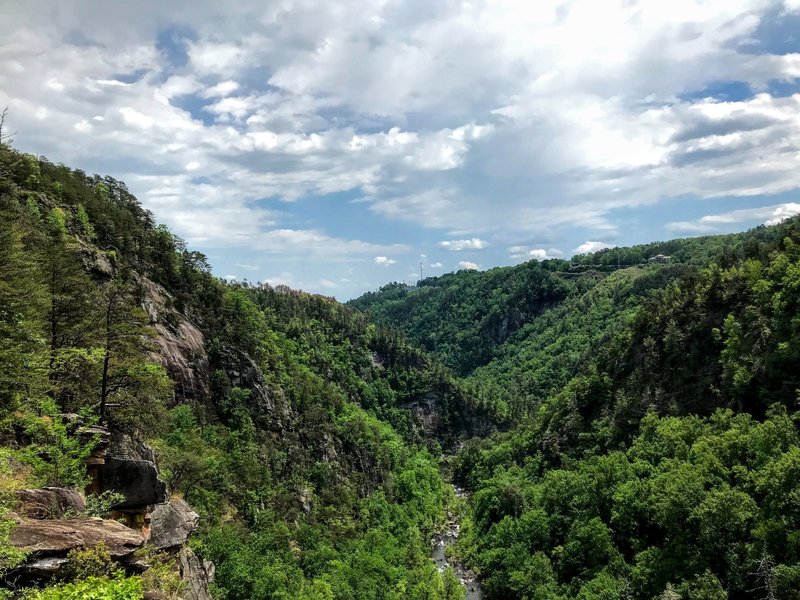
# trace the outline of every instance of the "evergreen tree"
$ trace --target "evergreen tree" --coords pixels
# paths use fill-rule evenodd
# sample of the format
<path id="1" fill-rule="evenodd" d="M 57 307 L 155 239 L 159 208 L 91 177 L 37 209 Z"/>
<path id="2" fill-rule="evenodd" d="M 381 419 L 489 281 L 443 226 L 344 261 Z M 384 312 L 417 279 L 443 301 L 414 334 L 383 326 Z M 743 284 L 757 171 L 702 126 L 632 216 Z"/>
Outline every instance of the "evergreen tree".
<path id="1" fill-rule="evenodd" d="M 49 352 L 48 364 L 51 395 L 66 409 L 73 409 L 79 406 L 86 392 L 87 374 L 97 360 L 97 354 L 91 351 L 96 332 L 96 287 L 85 271 L 75 252 L 75 244 L 67 229 L 65 212 L 59 208 L 53 208 L 47 216 L 47 234 L 42 241 L 42 262 L 49 304 L 46 317 Z"/>
<path id="2" fill-rule="evenodd" d="M 32 398 L 42 389 L 45 371 L 44 308 L 46 300 L 37 265 L 25 248 L 23 241 L 23 231 L 18 222 L 16 211 L 4 201 L 0 205 L 0 407 L 11 408 L 20 396 Z"/>
<path id="3" fill-rule="evenodd" d="M 157 410 L 169 393 L 170 385 L 163 368 L 145 360 L 150 347 L 146 314 L 133 300 L 135 291 L 121 276 L 102 287 L 101 293 L 101 331 L 102 357 L 99 380 L 99 403 L 98 414 L 102 423 L 109 419 L 110 399 L 119 399 L 114 405 L 114 421 L 119 425 L 140 426 L 144 421 L 155 427 L 159 420 Z"/>

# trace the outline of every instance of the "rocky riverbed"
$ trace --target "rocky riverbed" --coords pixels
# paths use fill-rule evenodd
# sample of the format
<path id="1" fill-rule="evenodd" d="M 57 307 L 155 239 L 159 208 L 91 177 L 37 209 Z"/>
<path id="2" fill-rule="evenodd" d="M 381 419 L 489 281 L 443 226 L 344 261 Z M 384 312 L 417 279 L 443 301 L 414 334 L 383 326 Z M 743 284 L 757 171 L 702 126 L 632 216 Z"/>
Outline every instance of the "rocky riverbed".
<path id="1" fill-rule="evenodd" d="M 454 560 L 446 557 L 446 549 L 457 541 L 460 531 L 460 524 L 457 513 L 450 517 L 444 531 L 434 537 L 434 547 L 432 553 L 432 558 L 440 572 L 451 566 L 456 576 L 467 589 L 466 600 L 482 600 L 482 592 L 480 584 L 473 572 Z M 456 497 L 461 498 L 466 496 L 465 490 L 453 485 Z"/>

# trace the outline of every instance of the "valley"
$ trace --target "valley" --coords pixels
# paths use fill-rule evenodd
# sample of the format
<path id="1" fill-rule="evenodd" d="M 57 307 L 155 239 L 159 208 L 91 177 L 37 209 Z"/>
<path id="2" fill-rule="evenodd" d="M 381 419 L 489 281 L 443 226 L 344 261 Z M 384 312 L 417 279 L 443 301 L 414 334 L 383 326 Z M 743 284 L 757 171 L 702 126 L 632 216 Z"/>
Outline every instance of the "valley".
<path id="1" fill-rule="evenodd" d="M 800 329 L 800 219 L 730 235 L 689 238 L 600 251 L 568 261 L 553 259 L 427 278 L 412 286 L 394 283 L 346 303 L 276 285 L 229 282 L 214 276 L 208 261 L 145 211 L 123 182 L 78 171 L 2 146 L 0 161 L 0 567 L 4 598 L 62 599 L 90 588 L 120 600 L 147 598 L 287 600 L 554 600 L 606 598 L 745 600 L 762 588 L 766 597 L 794 600 L 800 587 L 798 474 L 800 467 Z M 45 548 L 43 539 L 66 528 L 81 534 Z M 34 506 L 26 499 L 70 497 L 70 505 Z M 671 255 L 669 263 L 648 260 L 656 255 Z"/>

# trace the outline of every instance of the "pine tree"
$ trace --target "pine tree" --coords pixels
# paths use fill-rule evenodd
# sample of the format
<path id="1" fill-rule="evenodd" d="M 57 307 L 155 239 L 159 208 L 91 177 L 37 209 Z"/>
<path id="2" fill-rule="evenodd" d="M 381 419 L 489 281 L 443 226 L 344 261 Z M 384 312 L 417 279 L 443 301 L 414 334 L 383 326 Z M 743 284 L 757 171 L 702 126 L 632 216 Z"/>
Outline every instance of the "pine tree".
<path id="1" fill-rule="evenodd" d="M 53 208 L 48 215 L 46 236 L 43 241 L 42 262 L 49 303 L 46 319 L 49 351 L 48 370 L 52 397 L 56 398 L 64 409 L 78 407 L 86 393 L 87 374 L 98 357 L 92 350 L 96 329 L 96 309 L 97 301 L 96 286 L 86 273 L 75 252 L 75 246 L 67 229 L 65 214 L 60 208 Z"/>
<path id="2" fill-rule="evenodd" d="M 0 206 L 0 407 L 11 408 L 20 397 L 31 398 L 42 388 L 45 377 L 44 307 L 46 300 L 37 265 L 25 248 L 23 241 L 23 231 L 14 208 L 4 201 Z"/>
<path id="3" fill-rule="evenodd" d="M 114 408 L 113 420 L 117 425 L 137 427 L 146 422 L 151 426 L 157 426 L 159 411 L 163 406 L 162 402 L 170 393 L 170 383 L 163 368 L 148 361 L 147 356 L 151 349 L 148 337 L 149 331 L 146 314 L 134 301 L 134 289 L 121 277 L 105 285 L 101 292 L 102 304 L 101 330 L 102 342 L 102 362 L 99 379 L 99 406 L 98 413 L 101 423 L 109 420 L 109 408 Z M 118 400 L 112 406 L 111 399 Z"/>

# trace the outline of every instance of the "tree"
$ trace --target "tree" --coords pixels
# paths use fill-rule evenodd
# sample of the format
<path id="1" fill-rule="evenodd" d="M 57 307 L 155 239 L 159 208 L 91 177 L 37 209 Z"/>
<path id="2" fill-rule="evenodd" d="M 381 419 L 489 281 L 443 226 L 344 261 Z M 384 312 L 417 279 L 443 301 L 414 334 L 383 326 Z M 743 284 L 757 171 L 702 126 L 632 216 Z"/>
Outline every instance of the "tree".
<path id="1" fill-rule="evenodd" d="M 45 355 L 44 322 L 45 292 L 37 265 L 25 248 L 23 240 L 23 230 L 16 218 L 15 210 L 0 202 L 0 406 L 10 409 L 21 394 L 29 398 L 36 396 L 43 386 L 46 362 Z"/>
<path id="2" fill-rule="evenodd" d="M 121 425 L 137 426 L 148 420 L 154 427 L 158 422 L 158 409 L 170 390 L 169 381 L 163 368 L 146 360 L 150 345 L 148 338 L 147 318 L 143 310 L 133 302 L 133 289 L 122 277 L 118 278 L 107 284 L 101 289 L 101 335 L 102 357 L 99 381 L 99 403 L 98 414 L 101 422 L 107 422 L 109 401 L 113 396 L 119 399 L 114 421 Z"/>
<path id="3" fill-rule="evenodd" d="M 86 391 L 87 373 L 97 358 L 90 352 L 96 335 L 96 312 L 97 298 L 95 284 L 86 273 L 75 253 L 75 246 L 66 227 L 66 214 L 59 208 L 53 208 L 48 215 L 46 235 L 42 241 L 42 262 L 49 306 L 46 315 L 49 356 L 48 364 L 51 396 L 59 400 L 63 408 L 74 408 L 80 404 Z"/>

